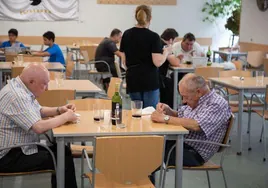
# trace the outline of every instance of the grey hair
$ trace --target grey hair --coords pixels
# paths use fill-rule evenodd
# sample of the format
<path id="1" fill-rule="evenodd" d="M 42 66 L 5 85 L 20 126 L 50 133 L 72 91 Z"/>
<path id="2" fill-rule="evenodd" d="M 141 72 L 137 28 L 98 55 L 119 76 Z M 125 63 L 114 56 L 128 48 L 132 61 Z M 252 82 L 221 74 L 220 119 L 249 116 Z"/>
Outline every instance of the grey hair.
<path id="1" fill-rule="evenodd" d="M 181 81 L 180 80 L 179 85 L 184 84 L 188 91 L 195 91 L 197 89 L 207 90 L 208 88 L 206 81 L 202 76 L 199 76 L 192 73 L 188 73 L 190 74 L 185 75 Z"/>

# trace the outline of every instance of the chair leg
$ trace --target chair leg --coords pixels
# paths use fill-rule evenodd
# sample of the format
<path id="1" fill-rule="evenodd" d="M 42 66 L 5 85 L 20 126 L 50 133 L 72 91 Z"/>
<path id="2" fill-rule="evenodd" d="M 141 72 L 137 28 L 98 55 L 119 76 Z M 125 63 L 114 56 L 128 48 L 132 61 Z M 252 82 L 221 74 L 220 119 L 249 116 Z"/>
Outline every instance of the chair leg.
<path id="1" fill-rule="evenodd" d="M 211 188 L 211 184 L 209 174 L 209 173 L 206 169 L 206 173 L 208 182 L 208 187 Z"/>
<path id="2" fill-rule="evenodd" d="M 163 173 L 165 169 L 165 164 L 163 161 L 163 163 L 160 170 L 159 183 L 159 187 L 161 188 L 162 187 L 163 179 Z"/>
<path id="3" fill-rule="evenodd" d="M 248 148 L 248 149 L 250 152 L 252 148 L 251 147 L 251 110 L 249 110 L 248 113 L 248 131 L 247 129 L 249 143 Z"/>
<path id="4" fill-rule="evenodd" d="M 222 173 L 225 186 L 225 188 L 228 188 L 226 179 L 225 174 L 223 168 L 221 168 L 221 171 Z"/>
<path id="5" fill-rule="evenodd" d="M 266 129 L 265 120 L 263 116 L 263 123 L 262 121 L 263 129 L 263 133 L 262 137 L 263 135 L 262 139 L 263 137 L 264 152 L 264 156 L 263 161 L 266 161 Z"/>
<path id="6" fill-rule="evenodd" d="M 165 171 L 163 173 L 162 184 L 161 182 L 162 186 L 160 186 L 160 188 L 164 188 L 165 186 L 166 175 L 167 171 L 167 167 L 165 167 L 163 171 Z"/>
<path id="7" fill-rule="evenodd" d="M 81 188 L 84 188 L 84 159 L 83 154 L 82 152 L 81 163 Z"/>
<path id="8" fill-rule="evenodd" d="M 262 142 L 263 130 L 263 125 L 262 128 L 260 138 L 259 142 Z"/>

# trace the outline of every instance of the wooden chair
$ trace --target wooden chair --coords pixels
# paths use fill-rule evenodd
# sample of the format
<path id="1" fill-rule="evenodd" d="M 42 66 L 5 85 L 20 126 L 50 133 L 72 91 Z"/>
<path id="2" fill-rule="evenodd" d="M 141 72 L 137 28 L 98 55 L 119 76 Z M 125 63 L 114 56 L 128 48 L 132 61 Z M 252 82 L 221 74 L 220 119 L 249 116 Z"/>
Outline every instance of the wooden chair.
<path id="1" fill-rule="evenodd" d="M 247 61 L 250 66 L 251 67 L 256 68 L 260 67 L 263 63 L 263 60 L 265 56 L 266 52 L 262 51 L 249 51 L 247 55 Z"/>
<path id="2" fill-rule="evenodd" d="M 17 145 L 1 148 L 0 147 L 0 151 L 7 149 L 11 149 L 18 148 L 25 146 L 37 145 L 46 149 L 49 153 L 52 158 L 54 167 L 55 170 L 45 170 L 33 171 L 23 172 L 5 173 L 0 173 L 0 187 L 2 184 L 3 178 L 6 177 L 21 176 L 28 175 L 41 174 L 48 173 L 52 173 L 56 175 L 56 162 L 55 157 L 52 151 L 46 145 L 39 143 L 26 143 L 22 144 L 15 144 Z"/>
<path id="3" fill-rule="evenodd" d="M 268 100 L 268 86 L 267 84 L 266 89 L 265 96 L 264 105 L 262 110 L 254 109 L 253 110 L 255 113 L 259 115 L 262 119 L 262 129 L 261 131 L 260 142 L 264 141 L 263 142 L 264 150 L 264 154 L 263 161 L 266 161 L 266 128 L 265 121 L 268 120 L 268 112 L 267 108 Z M 250 140 L 250 137 L 249 138 Z"/>
<path id="4" fill-rule="evenodd" d="M 14 78 L 15 78 L 21 74 L 24 68 L 22 65 L 22 67 L 20 66 L 13 66 L 11 69 L 11 77 Z"/>
<path id="5" fill-rule="evenodd" d="M 198 67 L 195 69 L 195 73 L 196 75 L 204 77 L 205 80 L 208 80 L 208 78 L 215 77 L 219 77 L 219 73 L 220 71 L 224 71 L 224 68 L 222 67 Z"/>
<path id="6" fill-rule="evenodd" d="M 73 71 L 75 64 L 75 63 L 72 59 L 72 57 L 73 53 L 69 52 L 68 53 L 66 59 L 66 69 L 65 76 L 66 74 L 66 79 L 73 79 Z"/>
<path id="7" fill-rule="evenodd" d="M 95 58 L 95 56 L 96 50 L 98 46 L 99 45 L 95 45 L 94 44 L 90 45 L 80 46 L 80 52 L 85 51 L 87 52 L 87 55 L 88 61 L 96 59 Z"/>
<path id="8" fill-rule="evenodd" d="M 68 100 L 74 100 L 76 96 L 76 94 L 75 90 L 46 90 L 41 96 L 37 98 L 37 100 L 41 106 L 54 107 L 56 107 L 66 105 Z"/>
<path id="9" fill-rule="evenodd" d="M 23 61 L 26 62 L 43 62 L 43 57 L 28 55 L 23 55 Z M 6 58 L 6 62 L 11 62 L 15 60 L 15 58 L 19 55 L 15 54 L 15 55 L 13 54 L 9 54 L 11 55 L 6 55 L 5 58 Z"/>
<path id="10" fill-rule="evenodd" d="M 242 71 L 243 69 L 243 63 L 241 61 L 237 60 L 238 61 L 233 61 L 231 62 L 235 65 L 236 69 L 237 70 Z"/>
<path id="11" fill-rule="evenodd" d="M 113 77 L 112 77 L 110 81 L 107 93 L 108 98 L 110 98 L 110 100 L 113 96 L 115 92 L 115 87 L 116 83 L 120 83 L 121 86 L 122 80 L 121 78 Z"/>
<path id="12" fill-rule="evenodd" d="M 90 162 L 87 157 L 85 150 L 83 150 L 83 157 L 86 157 L 90 173 L 86 174 L 84 174 L 83 164 L 84 159 L 82 162 L 82 174 L 85 175 L 82 178 L 82 187 L 84 187 L 84 181 L 84 177 L 86 177 L 89 178 L 90 184 L 97 188 L 116 188 L 121 187 L 128 188 L 132 188 L 136 187 L 141 188 L 153 188 L 154 186 L 147 177 L 156 169 L 161 165 L 163 158 L 164 141 L 165 141 L 164 137 L 160 136 L 118 136 L 116 137 L 97 137 L 95 140 L 94 147 L 93 166 Z M 96 168 L 100 173 L 96 174 Z"/>
<path id="13" fill-rule="evenodd" d="M 205 143 L 217 146 L 219 146 L 218 154 L 219 153 L 221 153 L 221 157 L 220 164 L 216 164 L 214 163 L 210 160 L 203 165 L 202 166 L 192 167 L 183 167 L 184 170 L 201 171 L 206 171 L 207 178 L 208 182 L 209 188 L 211 187 L 210 179 L 209 175 L 209 171 L 221 171 L 223 176 L 225 187 L 226 188 L 227 188 L 227 184 L 224 172 L 223 165 L 224 160 L 225 150 L 227 147 L 230 147 L 230 145 L 227 145 L 229 141 L 230 133 L 232 129 L 235 120 L 235 116 L 232 114 L 229 121 L 228 127 L 227 129 L 223 140 L 222 143 L 209 142 L 200 140 L 186 139 L 184 140 L 187 142 L 192 142 Z M 170 150 L 168 154 L 166 165 L 167 167 L 168 168 L 164 169 L 163 178 L 163 182 L 162 187 L 164 187 L 165 183 L 166 173 L 167 169 L 171 169 L 175 167 L 173 166 L 169 166 L 168 163 L 172 150 L 174 149 L 176 145 L 174 145 Z"/>
<path id="14" fill-rule="evenodd" d="M 118 77 L 120 78 L 124 78 L 125 76 L 125 71 L 123 74 L 120 67 L 120 64 L 119 63 L 115 61 L 116 62 L 114 62 L 117 74 Z"/>

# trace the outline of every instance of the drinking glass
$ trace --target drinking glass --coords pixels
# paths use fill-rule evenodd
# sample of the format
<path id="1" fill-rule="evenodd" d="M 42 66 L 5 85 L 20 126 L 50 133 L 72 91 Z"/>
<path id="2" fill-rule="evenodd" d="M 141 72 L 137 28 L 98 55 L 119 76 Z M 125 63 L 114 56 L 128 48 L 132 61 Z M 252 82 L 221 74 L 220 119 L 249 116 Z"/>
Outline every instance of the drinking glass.
<path id="1" fill-rule="evenodd" d="M 142 114 L 143 105 L 143 101 L 135 100 L 136 101 L 131 101 L 131 105 L 132 115 L 133 118 L 141 118 Z"/>
<path id="2" fill-rule="evenodd" d="M 123 122 L 123 115 L 121 121 L 120 119 L 120 110 L 119 109 L 115 109 L 115 118 L 114 116 L 116 124 L 116 128 L 117 128 L 121 129 L 126 127 L 126 126 Z"/>
<path id="3" fill-rule="evenodd" d="M 256 84 L 259 85 L 263 85 L 264 77 L 264 71 L 256 71 Z"/>
<path id="4" fill-rule="evenodd" d="M 17 58 L 17 62 L 19 66 L 22 66 L 23 62 L 24 62 L 23 55 L 18 55 Z"/>
<path id="5" fill-rule="evenodd" d="M 58 87 L 58 88 L 64 85 L 64 73 L 60 72 L 56 72 L 55 75 L 55 81 Z"/>
<path id="6" fill-rule="evenodd" d="M 94 121 L 99 122 L 100 120 L 100 110 L 98 105 L 97 104 L 93 104 L 93 117 Z"/>

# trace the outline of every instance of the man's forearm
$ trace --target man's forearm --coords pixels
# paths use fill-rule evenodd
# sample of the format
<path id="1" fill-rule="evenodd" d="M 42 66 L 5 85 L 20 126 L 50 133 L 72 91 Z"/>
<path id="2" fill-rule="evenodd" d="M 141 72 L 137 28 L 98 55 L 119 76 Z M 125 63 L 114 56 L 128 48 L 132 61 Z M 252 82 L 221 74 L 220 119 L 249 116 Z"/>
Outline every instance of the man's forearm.
<path id="1" fill-rule="evenodd" d="M 44 117 L 49 117 L 59 115 L 59 111 L 58 110 L 57 111 L 58 107 L 42 107 L 40 111 L 41 112 L 41 116 Z"/>
<path id="2" fill-rule="evenodd" d="M 169 122 L 167 123 L 174 125 L 178 125 L 182 126 L 188 130 L 195 131 L 199 131 L 201 130 L 199 124 L 198 126 L 198 122 L 197 121 L 192 119 L 180 118 L 171 116 Z"/>
<path id="3" fill-rule="evenodd" d="M 65 114 L 63 114 L 58 116 L 57 116 L 53 118 L 45 120 L 41 120 L 34 124 L 31 129 L 36 133 L 38 134 L 42 134 L 47 131 L 57 127 L 61 125 L 62 125 L 67 122 L 67 119 Z"/>

